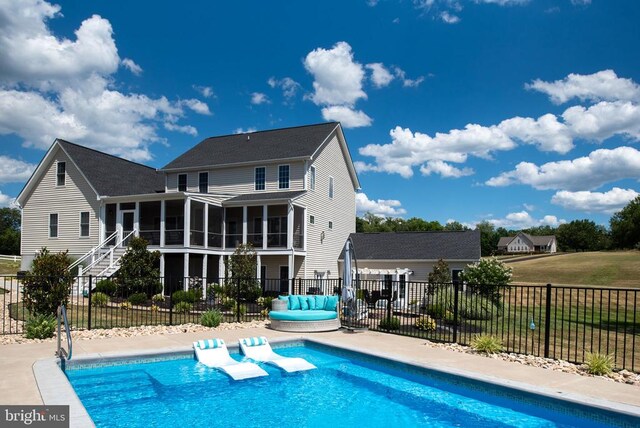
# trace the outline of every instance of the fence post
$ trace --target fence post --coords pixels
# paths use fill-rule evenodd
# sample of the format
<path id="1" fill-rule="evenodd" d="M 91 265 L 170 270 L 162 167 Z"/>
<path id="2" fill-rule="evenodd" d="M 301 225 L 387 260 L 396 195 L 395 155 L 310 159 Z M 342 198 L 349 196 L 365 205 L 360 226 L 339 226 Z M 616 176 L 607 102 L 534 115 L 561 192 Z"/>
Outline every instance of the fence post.
<path id="1" fill-rule="evenodd" d="M 550 335 L 551 315 L 551 298 L 552 292 L 551 288 L 552 286 L 549 282 L 546 286 L 546 296 L 545 319 L 545 323 L 544 346 L 544 357 L 549 358 Z"/>
<path id="2" fill-rule="evenodd" d="M 236 296 L 236 313 L 237 311 L 236 318 L 237 322 L 240 323 L 240 285 L 241 279 L 237 277 L 236 284 L 237 289 Z"/>
<path id="3" fill-rule="evenodd" d="M 172 298 L 172 294 L 169 294 L 168 300 L 169 304 L 169 325 L 173 325 L 172 321 L 173 315 L 173 309 Z M 173 284 L 171 280 L 170 279 L 170 284 Z"/>
<path id="4" fill-rule="evenodd" d="M 93 279 L 92 275 L 89 275 L 88 297 L 88 308 L 87 325 L 87 329 L 91 331 L 92 315 L 92 307 L 91 303 L 92 295 L 92 287 Z"/>
<path id="5" fill-rule="evenodd" d="M 459 307 L 458 309 L 459 304 L 458 285 L 459 281 L 454 281 L 453 284 L 454 299 L 453 318 L 453 343 L 457 343 L 458 329 L 458 317 Z"/>

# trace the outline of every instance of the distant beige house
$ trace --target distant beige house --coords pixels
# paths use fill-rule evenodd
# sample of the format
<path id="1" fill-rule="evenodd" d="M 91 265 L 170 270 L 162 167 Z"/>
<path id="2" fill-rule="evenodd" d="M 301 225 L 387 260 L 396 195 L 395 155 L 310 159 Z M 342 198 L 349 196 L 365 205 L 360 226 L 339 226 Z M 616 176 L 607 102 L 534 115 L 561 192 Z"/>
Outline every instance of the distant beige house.
<path id="1" fill-rule="evenodd" d="M 535 236 L 520 232 L 515 237 L 501 237 L 498 244 L 498 251 L 508 253 L 555 253 L 557 250 L 557 243 L 555 235 L 541 236 Z"/>
<path id="2" fill-rule="evenodd" d="M 165 278 L 176 278 L 167 291 L 184 286 L 182 278 L 196 276 L 213 280 L 225 276 L 225 261 L 240 244 L 251 243 L 256 250 L 258 258 L 257 278 L 271 278 L 278 288 L 285 278 L 338 278 L 338 257 L 348 236 L 355 231 L 355 195 L 360 186 L 340 123 L 332 122 L 319 124 L 207 138 L 160 169 L 152 168 L 59 139 L 55 141 L 17 199 L 22 211 L 22 269 L 28 269 L 36 253 L 43 247 L 56 251 L 68 250 L 72 257 L 78 259 L 84 275 L 107 276 L 115 272 L 128 241 L 133 235 L 147 239 L 150 249 L 161 252 L 160 271 Z"/>

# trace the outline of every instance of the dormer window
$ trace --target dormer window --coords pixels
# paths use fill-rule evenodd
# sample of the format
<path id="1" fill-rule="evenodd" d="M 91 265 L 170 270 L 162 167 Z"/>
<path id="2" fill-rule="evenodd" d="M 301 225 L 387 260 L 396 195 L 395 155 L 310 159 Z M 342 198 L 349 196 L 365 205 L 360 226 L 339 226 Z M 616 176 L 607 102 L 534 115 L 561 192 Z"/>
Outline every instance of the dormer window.
<path id="1" fill-rule="evenodd" d="M 178 174 L 178 191 L 182 192 L 186 192 L 187 190 L 187 174 Z"/>
<path id="2" fill-rule="evenodd" d="M 208 172 L 203 172 L 199 173 L 199 192 L 202 193 L 208 193 L 208 179 L 209 177 Z"/>
<path id="3" fill-rule="evenodd" d="M 265 190 L 266 178 L 266 171 L 265 167 L 256 167 L 255 170 L 255 184 L 254 189 L 258 191 L 259 190 Z"/>
<path id="4" fill-rule="evenodd" d="M 57 165 L 57 186 L 63 186 L 65 185 L 66 177 L 66 162 L 58 162 Z"/>
<path id="5" fill-rule="evenodd" d="M 278 177 L 279 189 L 287 189 L 289 188 L 289 184 L 290 174 L 289 165 L 279 165 L 278 170 L 279 172 Z"/>

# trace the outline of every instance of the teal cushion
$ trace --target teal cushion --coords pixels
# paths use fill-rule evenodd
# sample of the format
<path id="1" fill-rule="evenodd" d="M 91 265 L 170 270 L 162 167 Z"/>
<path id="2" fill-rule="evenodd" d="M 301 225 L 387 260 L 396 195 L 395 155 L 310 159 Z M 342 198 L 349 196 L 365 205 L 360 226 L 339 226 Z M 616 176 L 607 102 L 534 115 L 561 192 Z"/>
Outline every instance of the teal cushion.
<path id="1" fill-rule="evenodd" d="M 337 311 L 337 304 L 338 306 L 339 297 L 337 296 L 328 296 L 325 305 L 324 309 L 327 311 Z"/>
<path id="2" fill-rule="evenodd" d="M 337 312 L 322 310 L 307 310 L 303 311 L 271 311 L 269 314 L 270 319 L 288 321 L 314 321 L 329 320 L 337 318 Z"/>
<path id="3" fill-rule="evenodd" d="M 307 296 L 297 296 L 299 301 L 300 307 L 300 309 L 304 311 L 309 310 L 309 305 L 308 301 Z"/>
<path id="4" fill-rule="evenodd" d="M 289 297 L 289 302 L 288 309 L 291 310 L 298 310 L 302 307 L 300 307 L 300 303 L 299 296 L 296 296 L 292 295 L 290 296 Z"/>
<path id="5" fill-rule="evenodd" d="M 316 303 L 315 296 L 307 296 L 307 300 L 309 308 L 309 310 L 313 310 L 317 309 L 316 307 Z M 319 309 L 324 309 L 324 306 L 323 306 Z"/>
<path id="6" fill-rule="evenodd" d="M 326 304 L 327 296 L 321 295 L 316 295 L 315 298 L 315 308 L 318 309 L 324 309 Z"/>
<path id="7" fill-rule="evenodd" d="M 287 302 L 287 308 L 290 309 L 290 305 L 289 296 L 278 296 L 278 300 L 282 300 Z"/>

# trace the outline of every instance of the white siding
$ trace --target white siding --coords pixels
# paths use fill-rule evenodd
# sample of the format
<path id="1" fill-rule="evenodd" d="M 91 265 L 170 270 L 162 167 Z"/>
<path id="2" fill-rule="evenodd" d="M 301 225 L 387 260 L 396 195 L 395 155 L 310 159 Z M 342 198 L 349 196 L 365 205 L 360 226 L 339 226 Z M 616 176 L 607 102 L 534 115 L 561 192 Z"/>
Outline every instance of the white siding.
<path id="1" fill-rule="evenodd" d="M 199 188 L 198 184 L 199 172 L 209 172 L 209 193 L 223 193 L 240 194 L 255 193 L 254 187 L 255 171 L 255 167 L 260 166 L 266 167 L 266 184 L 264 192 L 289 191 L 295 191 L 304 190 L 304 161 L 296 162 L 282 162 L 270 164 L 267 163 L 258 165 L 225 168 L 209 170 L 191 171 L 187 172 L 187 191 L 192 192 L 198 192 Z M 290 165 L 290 181 L 288 189 L 278 189 L 278 165 L 286 165 Z M 168 192 L 173 192 L 177 191 L 177 179 L 178 173 L 169 173 L 167 176 L 167 186 Z"/>
<path id="2" fill-rule="evenodd" d="M 316 169 L 316 191 L 309 190 L 300 200 L 307 208 L 307 255 L 304 266 L 298 275 L 314 278 L 314 271 L 323 272 L 330 272 L 328 278 L 339 278 L 340 274 L 337 260 L 349 234 L 355 232 L 355 191 L 338 138 L 335 134 L 309 166 L 314 165 Z M 334 177 L 334 199 L 329 198 L 329 176 Z M 308 221 L 310 215 L 315 216 L 315 224 L 311 225 Z M 329 230 L 328 223 L 333 221 L 333 228 Z M 321 235 L 324 231 L 324 238 L 321 243 Z"/>
<path id="3" fill-rule="evenodd" d="M 69 250 L 69 254 L 75 257 L 81 256 L 99 243 L 99 210 L 100 204 L 95 193 L 71 161 L 61 149 L 57 148 L 52 162 L 45 166 L 45 171 L 31 193 L 25 201 L 22 212 L 23 219 L 21 241 L 21 253 L 23 257 L 23 268 L 28 269 L 35 253 L 43 247 L 55 252 Z M 80 215 L 81 211 L 88 211 L 90 215 L 90 226 L 89 237 L 80 238 Z M 56 169 L 58 161 L 66 162 L 66 179 L 65 186 L 56 186 Z M 49 213 L 58 213 L 58 238 L 49 238 Z"/>

